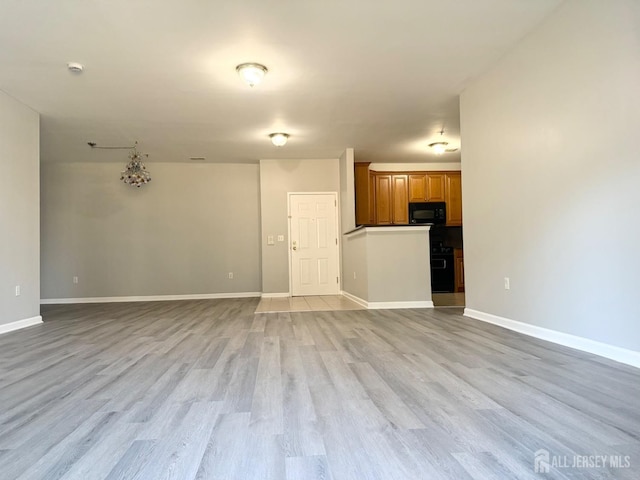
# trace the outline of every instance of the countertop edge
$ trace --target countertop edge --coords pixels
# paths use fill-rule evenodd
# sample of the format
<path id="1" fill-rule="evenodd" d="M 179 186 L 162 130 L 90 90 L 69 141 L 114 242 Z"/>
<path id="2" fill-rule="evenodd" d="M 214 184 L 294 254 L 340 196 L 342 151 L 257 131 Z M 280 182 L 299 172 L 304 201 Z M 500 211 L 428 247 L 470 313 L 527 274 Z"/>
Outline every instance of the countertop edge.
<path id="1" fill-rule="evenodd" d="M 423 231 L 427 232 L 431 230 L 431 225 L 363 225 L 344 233 L 343 236 L 347 237 L 363 233 L 374 233 L 378 234 L 381 233 L 410 232 Z"/>

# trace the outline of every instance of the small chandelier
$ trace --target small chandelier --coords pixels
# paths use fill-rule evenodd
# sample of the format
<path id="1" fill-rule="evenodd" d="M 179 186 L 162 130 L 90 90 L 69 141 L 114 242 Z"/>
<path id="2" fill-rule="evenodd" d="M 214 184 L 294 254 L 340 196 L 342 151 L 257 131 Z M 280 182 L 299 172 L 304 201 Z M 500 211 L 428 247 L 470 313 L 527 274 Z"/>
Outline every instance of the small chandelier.
<path id="1" fill-rule="evenodd" d="M 142 161 L 142 154 L 137 151 L 137 142 L 136 142 L 129 156 L 130 160 L 125 169 L 121 173 L 120 180 L 126 184 L 132 186 L 139 187 L 151 181 L 151 177 L 144 164 Z"/>

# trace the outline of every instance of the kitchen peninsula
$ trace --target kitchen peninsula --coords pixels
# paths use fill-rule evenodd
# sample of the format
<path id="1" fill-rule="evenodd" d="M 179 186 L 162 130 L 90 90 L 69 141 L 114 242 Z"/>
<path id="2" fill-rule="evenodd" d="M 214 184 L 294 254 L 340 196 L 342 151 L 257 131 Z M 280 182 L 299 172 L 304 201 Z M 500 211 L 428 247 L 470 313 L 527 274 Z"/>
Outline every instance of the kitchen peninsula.
<path id="1" fill-rule="evenodd" d="M 433 307 L 431 292 L 429 226 L 362 226 L 343 234 L 343 292 L 345 296 L 370 309 L 395 308 L 428 308 Z"/>

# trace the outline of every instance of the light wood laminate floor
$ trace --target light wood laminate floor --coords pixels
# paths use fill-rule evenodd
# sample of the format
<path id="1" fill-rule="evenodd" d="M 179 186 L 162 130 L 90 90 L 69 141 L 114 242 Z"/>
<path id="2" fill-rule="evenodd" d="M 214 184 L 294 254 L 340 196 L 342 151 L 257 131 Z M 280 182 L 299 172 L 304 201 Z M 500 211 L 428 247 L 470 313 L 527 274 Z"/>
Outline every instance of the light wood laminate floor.
<path id="1" fill-rule="evenodd" d="M 640 371 L 462 317 L 458 309 L 377 310 L 255 314 L 257 298 L 171 302 L 53 306 L 43 307 L 44 324 L 0 336 L 0 479 L 120 479 L 295 480 L 318 479 L 345 480 L 640 478 Z M 576 455 L 612 455 L 630 462 L 629 468 L 556 468 L 544 476 L 534 472 L 534 453 L 541 449 L 570 460 Z"/>

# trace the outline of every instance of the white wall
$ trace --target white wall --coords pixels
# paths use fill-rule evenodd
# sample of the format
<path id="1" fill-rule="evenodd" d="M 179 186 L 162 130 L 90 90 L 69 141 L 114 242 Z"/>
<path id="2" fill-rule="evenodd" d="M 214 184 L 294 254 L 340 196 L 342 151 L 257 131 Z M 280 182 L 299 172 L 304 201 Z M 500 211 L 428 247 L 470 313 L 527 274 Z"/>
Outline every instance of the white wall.
<path id="1" fill-rule="evenodd" d="M 339 159 L 323 159 L 315 160 L 308 160 L 260 160 L 260 169 L 261 227 L 262 269 L 262 293 L 289 293 L 289 253 L 287 192 L 340 192 Z M 276 237 L 284 234 L 285 242 L 277 242 L 273 245 L 267 245 L 267 238 L 270 234 Z"/>
<path id="2" fill-rule="evenodd" d="M 394 228 L 392 232 L 390 227 L 370 228 L 367 240 L 368 288 L 368 302 L 432 302 L 430 265 L 430 253 L 429 230 L 418 227 L 407 227 L 401 230 Z"/>
<path id="3" fill-rule="evenodd" d="M 38 317 L 40 310 L 40 285 L 39 262 L 40 257 L 39 198 L 39 115 L 32 110 L 0 91 L 0 228 L 2 232 L 0 236 L 0 326 Z M 19 284 L 21 291 L 21 296 L 15 296 L 15 288 Z"/>
<path id="4" fill-rule="evenodd" d="M 461 96 L 462 160 L 467 308 L 637 351 L 640 347 L 640 304 L 637 297 L 640 284 L 640 162 L 638 140 L 640 129 L 640 2 L 630 0 L 569 0 L 497 65 L 472 84 Z M 503 290 L 503 280 L 507 275 L 511 280 L 511 291 Z"/>
<path id="5" fill-rule="evenodd" d="M 202 164 L 146 163 L 153 180 L 141 188 L 130 187 L 119 181 L 119 174 L 127 160 L 124 154 L 122 163 L 94 163 L 42 164 L 42 299 L 126 296 L 179 295 L 257 292 L 261 291 L 259 228 L 259 168 L 257 164 L 206 163 Z M 78 276 L 79 284 L 72 283 L 73 276 Z M 228 272 L 233 272 L 234 279 L 228 279 Z"/>
<path id="6" fill-rule="evenodd" d="M 367 243 L 367 235 L 363 231 L 347 235 L 342 237 L 342 268 L 343 272 L 342 281 L 342 290 L 363 300 L 369 301 L 369 279 L 368 266 Z"/>
<path id="7" fill-rule="evenodd" d="M 364 301 L 374 308 L 397 308 L 433 306 L 432 301 L 430 270 L 430 252 L 429 227 L 420 226 L 386 227 L 361 228 L 345 235 L 343 241 L 344 255 L 344 274 L 343 291 Z"/>

